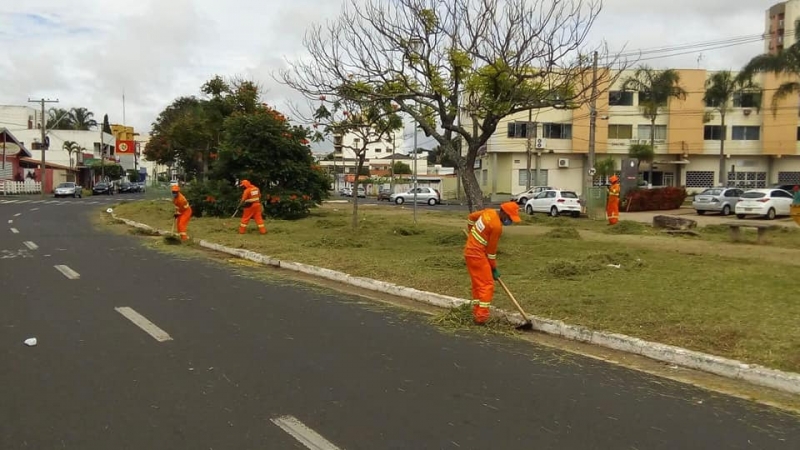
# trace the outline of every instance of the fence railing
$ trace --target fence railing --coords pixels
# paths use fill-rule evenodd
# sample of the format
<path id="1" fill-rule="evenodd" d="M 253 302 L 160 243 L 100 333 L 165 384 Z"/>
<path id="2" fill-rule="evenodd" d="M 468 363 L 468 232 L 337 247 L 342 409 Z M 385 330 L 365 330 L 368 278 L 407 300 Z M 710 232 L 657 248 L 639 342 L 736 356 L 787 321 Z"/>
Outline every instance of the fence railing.
<path id="1" fill-rule="evenodd" d="M 0 195 L 9 195 L 32 194 L 42 193 L 41 182 L 29 181 L 20 182 L 16 181 L 0 181 Z"/>

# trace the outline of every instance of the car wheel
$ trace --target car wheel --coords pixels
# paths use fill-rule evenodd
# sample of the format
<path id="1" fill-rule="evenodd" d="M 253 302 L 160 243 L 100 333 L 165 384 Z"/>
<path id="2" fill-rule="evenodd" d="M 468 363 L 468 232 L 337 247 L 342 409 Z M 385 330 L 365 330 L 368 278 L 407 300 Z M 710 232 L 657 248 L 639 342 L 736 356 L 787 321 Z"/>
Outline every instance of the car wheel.
<path id="1" fill-rule="evenodd" d="M 769 220 L 774 220 L 776 217 L 776 212 L 774 208 L 770 208 L 767 213 L 766 218 Z"/>
<path id="2" fill-rule="evenodd" d="M 534 213 L 533 209 L 531 205 L 526 205 L 526 210 L 527 214 L 531 215 L 535 214 Z"/>
<path id="3" fill-rule="evenodd" d="M 551 207 L 550 214 L 552 217 L 557 217 L 559 216 L 559 212 L 556 206 L 552 206 L 554 207 Z"/>
<path id="4" fill-rule="evenodd" d="M 520 198 L 518 203 L 520 204 L 524 204 L 526 203 L 528 199 L 524 197 Z"/>
<path id="5" fill-rule="evenodd" d="M 745 218 L 745 214 L 736 214 L 736 217 L 739 219 L 743 219 Z"/>
<path id="6" fill-rule="evenodd" d="M 721 214 L 723 215 L 721 216 L 727 216 L 731 214 L 731 209 L 729 205 L 725 205 L 722 210 Z"/>
<path id="7" fill-rule="evenodd" d="M 433 198 L 429 199 L 428 202 L 427 202 L 429 206 L 435 206 L 436 204 L 436 199 Z"/>
<path id="8" fill-rule="evenodd" d="M 704 215 L 706 211 L 702 210 L 698 210 L 696 211 L 698 215 Z"/>
<path id="9" fill-rule="evenodd" d="M 397 197 L 395 201 L 396 204 L 399 205 L 404 203 L 404 199 L 401 197 Z"/>

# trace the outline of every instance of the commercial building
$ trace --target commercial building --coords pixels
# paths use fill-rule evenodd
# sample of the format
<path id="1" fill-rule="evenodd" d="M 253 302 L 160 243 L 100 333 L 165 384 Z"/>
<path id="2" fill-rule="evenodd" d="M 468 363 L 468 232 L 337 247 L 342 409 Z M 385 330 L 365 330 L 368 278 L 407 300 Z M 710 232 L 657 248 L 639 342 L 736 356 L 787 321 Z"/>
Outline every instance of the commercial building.
<path id="1" fill-rule="evenodd" d="M 796 42 L 795 35 L 795 25 L 800 16 L 800 0 L 789 0 L 772 5 L 766 12 L 765 17 L 765 35 L 766 35 L 764 52 L 767 53 L 775 54 L 787 48 Z"/>

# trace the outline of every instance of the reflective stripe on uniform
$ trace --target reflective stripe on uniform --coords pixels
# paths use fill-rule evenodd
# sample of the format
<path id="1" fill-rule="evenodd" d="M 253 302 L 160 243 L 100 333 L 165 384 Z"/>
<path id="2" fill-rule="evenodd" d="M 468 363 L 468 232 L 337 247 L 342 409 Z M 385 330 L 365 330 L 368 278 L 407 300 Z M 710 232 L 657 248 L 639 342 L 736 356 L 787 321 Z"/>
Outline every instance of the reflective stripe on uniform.
<path id="1" fill-rule="evenodd" d="M 259 224 L 258 227 L 261 228 L 265 228 L 265 225 L 263 224 Z"/>
<path id="2" fill-rule="evenodd" d="M 475 224 L 475 222 L 473 221 L 468 220 L 467 223 L 467 224 L 471 226 Z"/>
<path id="3" fill-rule="evenodd" d="M 472 303 L 473 306 L 478 305 L 480 304 L 480 300 L 476 299 L 474 299 L 473 298 Z"/>
<path id="4" fill-rule="evenodd" d="M 496 254 L 487 254 L 487 258 L 491 260 L 496 260 L 497 256 Z"/>
<path id="5" fill-rule="evenodd" d="M 489 308 L 491 304 L 490 302 L 479 302 L 478 305 L 479 307 L 484 308 Z"/>
<path id="6" fill-rule="evenodd" d="M 487 246 L 488 242 L 484 239 L 476 229 L 472 229 L 471 233 L 474 238 L 480 243 L 485 246 Z"/>

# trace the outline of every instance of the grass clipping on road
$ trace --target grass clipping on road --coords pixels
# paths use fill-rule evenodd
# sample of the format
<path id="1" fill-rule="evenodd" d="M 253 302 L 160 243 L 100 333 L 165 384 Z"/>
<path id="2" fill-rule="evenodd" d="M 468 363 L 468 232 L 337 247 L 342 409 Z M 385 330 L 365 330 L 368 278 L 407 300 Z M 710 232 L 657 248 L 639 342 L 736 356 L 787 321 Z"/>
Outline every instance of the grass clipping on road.
<path id="1" fill-rule="evenodd" d="M 778 245 L 762 246 L 729 243 L 719 230 L 700 231 L 701 237 L 690 239 L 666 237 L 646 225 L 621 221 L 622 227 L 612 230 L 603 223 L 580 219 L 527 216 L 522 224 L 505 228 L 498 252 L 498 267 L 507 285 L 529 313 L 595 329 L 616 332 L 785 370 L 800 372 L 800 329 L 795 322 L 800 315 L 800 302 L 796 301 L 796 263 L 784 262 L 768 252 L 779 250 L 800 260 L 800 235 L 795 229 L 774 233 Z M 327 205 L 314 211 L 311 217 L 297 221 L 267 221 L 268 235 L 260 236 L 252 222 L 246 235 L 236 234 L 239 218 L 192 218 L 188 235 L 236 248 L 244 248 L 277 258 L 309 264 L 470 300 L 470 281 L 462 258 L 464 213 L 425 210 L 419 213 L 419 225 L 414 226 L 409 208 L 379 206 L 361 207 L 358 231 L 350 230 L 351 211 L 348 206 Z M 167 202 L 136 202 L 117 206 L 116 214 L 162 229 L 171 229 L 171 205 Z M 468 326 L 464 311 L 454 311 L 437 318 L 440 325 L 456 329 Z M 515 310 L 499 286 L 495 292 L 494 305 L 510 311 Z"/>

